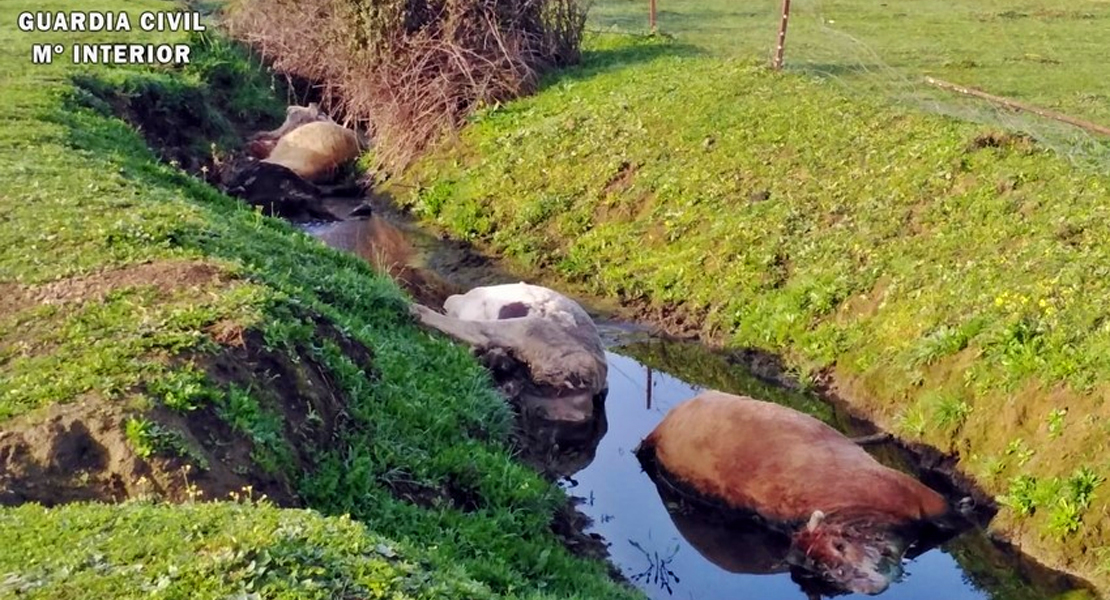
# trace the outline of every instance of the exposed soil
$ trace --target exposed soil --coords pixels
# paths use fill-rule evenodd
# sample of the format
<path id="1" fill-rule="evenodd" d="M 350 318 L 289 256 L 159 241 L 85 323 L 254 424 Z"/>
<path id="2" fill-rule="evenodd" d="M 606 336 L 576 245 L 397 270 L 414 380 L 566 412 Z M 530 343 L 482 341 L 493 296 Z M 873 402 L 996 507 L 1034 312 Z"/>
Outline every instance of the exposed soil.
<path id="1" fill-rule="evenodd" d="M 154 286 L 165 296 L 188 289 L 222 285 L 231 279 L 216 265 L 206 262 L 190 260 L 160 260 L 128 265 L 91 274 L 68 278 L 39 285 L 24 285 L 12 283 L 0 284 L 0 314 L 14 314 L 34 305 L 56 305 L 70 303 L 102 302 L 109 293 L 125 287 Z"/>
<path id="2" fill-rule="evenodd" d="M 13 505 L 28 502 L 37 502 L 47 505 L 86 500 L 118 501 L 128 497 L 140 495 L 164 483 L 154 479 L 151 465 L 135 456 L 124 435 L 122 412 L 96 398 L 85 398 L 67 405 L 54 405 L 43 415 L 19 418 L 7 424 L 4 431 L 0 431 L 0 504 Z"/>
<path id="3" fill-rule="evenodd" d="M 605 186 L 604 191 L 607 194 L 616 194 L 622 192 L 631 186 L 635 175 L 640 165 L 634 165 L 625 161 L 621 165 L 617 172 Z"/>
<path id="4" fill-rule="evenodd" d="M 347 401 L 329 373 L 308 348 L 296 348 L 297 360 L 279 351 L 266 350 L 261 334 L 253 331 L 228 332 L 227 336 L 237 341 L 214 355 L 178 356 L 174 363 L 192 362 L 223 389 L 230 385 L 249 386 L 264 408 L 276 412 L 284 424 L 284 440 L 294 462 L 281 472 L 267 472 L 256 463 L 256 445 L 245 433 L 233 430 L 210 403 L 184 413 L 159 406 L 145 410 L 132 408 L 130 401 L 87 397 L 71 403 L 54 405 L 42 412 L 29 414 L 6 423 L 0 435 L 0 504 L 38 502 L 47 505 L 83 500 L 115 501 L 150 496 L 178 502 L 193 497 L 224 498 L 248 488 L 283 506 L 301 506 L 292 484 L 291 473 L 312 470 L 315 449 L 328 447 L 347 421 Z M 163 450 L 143 459 L 126 435 L 126 421 L 137 416 L 147 420 L 179 439 L 180 449 Z M 317 338 L 335 342 L 369 377 L 375 377 L 370 351 L 323 320 L 315 318 Z"/>
<path id="5" fill-rule="evenodd" d="M 997 148 L 1015 150 L 1025 153 L 1031 152 L 1035 147 L 1035 142 L 1033 138 L 1025 134 L 1012 133 L 1001 131 L 991 131 L 976 136 L 968 146 L 966 151 L 971 152 L 987 148 Z"/>

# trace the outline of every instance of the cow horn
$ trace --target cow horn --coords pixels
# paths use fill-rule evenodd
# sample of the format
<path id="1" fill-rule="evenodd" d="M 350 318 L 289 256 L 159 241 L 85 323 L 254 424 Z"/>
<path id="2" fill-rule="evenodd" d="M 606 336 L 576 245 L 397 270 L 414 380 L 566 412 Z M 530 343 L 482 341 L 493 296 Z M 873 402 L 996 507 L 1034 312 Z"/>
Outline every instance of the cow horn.
<path id="1" fill-rule="evenodd" d="M 824 520 L 825 516 L 823 512 L 819 510 L 815 510 L 812 514 L 807 524 L 807 530 L 812 531 Z"/>

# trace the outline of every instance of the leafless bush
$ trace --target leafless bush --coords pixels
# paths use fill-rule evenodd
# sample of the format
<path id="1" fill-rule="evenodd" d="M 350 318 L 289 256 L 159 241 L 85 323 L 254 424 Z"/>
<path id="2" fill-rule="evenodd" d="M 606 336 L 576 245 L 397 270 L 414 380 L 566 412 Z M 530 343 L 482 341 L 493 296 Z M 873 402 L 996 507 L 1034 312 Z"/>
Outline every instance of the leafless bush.
<path id="1" fill-rule="evenodd" d="M 375 139 L 375 155 L 381 168 L 397 172 L 441 136 L 458 128 L 470 111 L 483 104 L 491 104 L 533 92 L 542 71 L 578 62 L 586 11 L 573 0 L 242 0 L 228 10 L 227 24 L 232 34 L 256 47 L 278 71 L 319 83 L 322 103 L 329 111 L 371 131 Z"/>

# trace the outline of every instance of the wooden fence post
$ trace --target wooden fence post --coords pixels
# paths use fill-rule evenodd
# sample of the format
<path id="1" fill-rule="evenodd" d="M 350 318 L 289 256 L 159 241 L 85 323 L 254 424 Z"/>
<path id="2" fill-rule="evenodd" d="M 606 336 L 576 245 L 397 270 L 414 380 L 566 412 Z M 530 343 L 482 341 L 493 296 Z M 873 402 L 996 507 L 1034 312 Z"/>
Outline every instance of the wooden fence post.
<path id="1" fill-rule="evenodd" d="M 784 48 L 790 7 L 790 0 L 783 0 L 782 5 L 782 13 L 778 35 L 774 59 L 772 65 L 773 70 L 781 70 L 783 63 Z"/>
<path id="2" fill-rule="evenodd" d="M 656 4 L 657 0 L 649 0 L 649 23 L 651 32 L 655 33 L 657 28 L 656 21 Z"/>

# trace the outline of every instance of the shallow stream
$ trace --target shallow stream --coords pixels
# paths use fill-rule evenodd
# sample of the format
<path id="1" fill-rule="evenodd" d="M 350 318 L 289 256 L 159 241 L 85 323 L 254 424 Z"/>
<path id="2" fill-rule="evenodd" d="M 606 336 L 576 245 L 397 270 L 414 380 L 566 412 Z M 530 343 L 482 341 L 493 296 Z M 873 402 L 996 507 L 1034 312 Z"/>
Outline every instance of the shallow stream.
<path id="1" fill-rule="evenodd" d="M 586 532 L 599 534 L 608 542 L 611 559 L 624 575 L 653 599 L 734 600 L 744 598 L 767 600 L 807 598 L 807 594 L 783 567 L 776 548 L 765 547 L 751 532 L 732 531 L 689 512 L 672 517 L 659 492 L 632 452 L 673 406 L 708 388 L 774 401 L 814 415 L 850 435 L 859 435 L 856 422 L 816 397 L 759 379 L 737 355 L 715 352 L 698 343 L 661 339 L 636 325 L 599 321 L 609 351 L 609 390 L 605 405 L 604 423 L 583 448 L 564 449 L 568 455 L 554 458 L 562 487 L 581 500 L 578 509 L 594 521 Z M 1096 598 L 1075 579 L 1041 567 L 1004 544 L 992 541 L 984 531 L 973 530 L 908 562 L 905 577 L 880 596 L 894 600 L 930 599 L 943 600 L 986 599 L 1024 600 Z M 377 218 L 304 226 L 305 230 L 337 248 L 356 253 L 377 266 L 411 279 L 415 272 L 428 295 L 419 301 L 475 286 L 519 281 L 498 270 L 494 262 L 395 218 Z M 937 475 L 920 470 L 910 455 L 895 444 L 883 443 L 868 448 L 881 462 L 920 477 L 935 487 Z M 425 285 L 431 279 L 447 281 L 447 285 Z"/>

